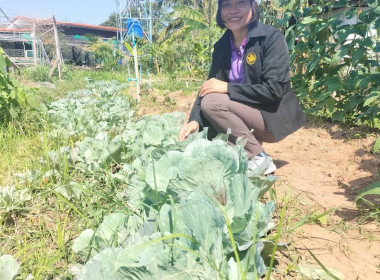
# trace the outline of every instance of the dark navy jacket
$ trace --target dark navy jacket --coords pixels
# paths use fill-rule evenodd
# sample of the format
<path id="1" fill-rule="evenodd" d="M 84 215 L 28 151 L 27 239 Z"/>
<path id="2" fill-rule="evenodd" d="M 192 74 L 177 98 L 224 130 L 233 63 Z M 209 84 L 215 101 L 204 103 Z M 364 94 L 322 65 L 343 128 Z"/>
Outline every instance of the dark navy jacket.
<path id="1" fill-rule="evenodd" d="M 223 81 L 228 82 L 228 93 L 231 100 L 236 101 L 251 106 L 260 110 L 269 130 L 273 133 L 275 140 L 279 141 L 306 124 L 306 118 L 300 106 L 296 95 L 291 89 L 289 77 L 289 55 L 287 46 L 283 35 L 281 31 L 270 26 L 257 22 L 250 27 L 247 36 L 247 41 L 243 61 L 245 84 L 229 83 L 229 74 L 231 66 L 231 50 L 230 41 L 231 31 L 227 30 L 214 46 L 211 69 L 208 78 L 215 78 Z M 198 95 L 191 112 L 189 122 L 194 120 L 198 122 L 201 130 L 205 127 L 209 125 L 202 112 L 200 106 L 202 98 Z M 253 64 L 252 56 L 256 59 Z M 247 60 L 248 55 L 250 59 Z"/>

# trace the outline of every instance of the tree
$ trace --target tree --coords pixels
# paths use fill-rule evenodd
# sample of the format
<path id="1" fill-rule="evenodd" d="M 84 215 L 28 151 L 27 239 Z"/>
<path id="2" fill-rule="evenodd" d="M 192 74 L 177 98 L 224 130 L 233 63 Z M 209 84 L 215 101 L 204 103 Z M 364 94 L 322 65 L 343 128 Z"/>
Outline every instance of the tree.
<path id="1" fill-rule="evenodd" d="M 168 38 L 168 36 L 172 36 L 179 32 L 180 33 L 184 32 L 180 29 L 185 29 L 189 31 L 197 31 L 199 30 L 208 31 L 209 41 L 209 47 L 208 52 L 209 60 L 211 60 L 211 50 L 213 38 L 212 34 L 216 33 L 216 26 L 213 20 L 215 16 L 216 12 L 216 1 L 210 0 L 185 0 L 181 1 L 175 1 L 176 5 L 173 6 L 172 20 L 162 31 L 160 38 Z"/>
<path id="2" fill-rule="evenodd" d="M 99 25 L 102 26 L 115 27 L 116 29 L 117 25 L 117 16 L 116 12 L 112 12 L 114 13 L 111 13 L 108 19 Z"/>

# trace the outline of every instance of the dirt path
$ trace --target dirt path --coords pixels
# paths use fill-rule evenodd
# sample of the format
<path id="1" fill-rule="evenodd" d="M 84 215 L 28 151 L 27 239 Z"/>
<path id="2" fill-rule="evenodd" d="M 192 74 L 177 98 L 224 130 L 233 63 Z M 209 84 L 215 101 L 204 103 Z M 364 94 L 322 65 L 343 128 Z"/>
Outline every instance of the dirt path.
<path id="1" fill-rule="evenodd" d="M 380 166 L 380 154 L 374 154 L 370 152 L 376 138 L 375 135 L 367 135 L 350 131 L 343 131 L 335 126 L 322 125 L 313 127 L 309 125 L 278 143 L 264 145 L 265 150 L 273 157 L 278 168 L 276 175 L 280 177 L 275 187 L 278 198 L 288 194 L 289 200 L 286 221 L 290 225 L 314 211 L 321 213 L 333 208 L 338 208 L 335 212 L 328 215 L 327 220 L 302 226 L 289 235 L 285 236 L 286 240 L 280 240 L 290 245 L 290 250 L 279 256 L 279 272 L 287 270 L 289 274 L 273 273 L 273 279 L 302 279 L 300 275 L 291 272 L 295 269 L 292 265 L 294 259 L 302 266 L 320 267 L 307 250 L 308 249 L 327 267 L 341 272 L 347 280 L 371 280 L 380 279 L 380 225 L 374 221 L 360 222 L 366 212 L 360 212 L 354 202 L 355 197 L 360 190 L 375 181 L 380 180 L 379 172 Z M 142 102 L 143 106 L 139 113 L 150 114 L 162 113 L 175 110 L 189 113 L 196 93 L 184 96 L 178 91 L 165 97 L 153 93 L 154 97 L 150 96 Z M 168 96 L 172 99 L 168 102 Z M 305 277 L 303 279 L 312 279 Z"/>
<path id="2" fill-rule="evenodd" d="M 373 182 L 380 179 L 378 173 L 380 166 L 380 155 L 371 153 L 375 137 L 371 136 L 360 139 L 347 140 L 348 134 L 334 127 L 320 128 L 307 126 L 277 144 L 268 144 L 264 146 L 267 152 L 271 154 L 279 168 L 276 173 L 279 177 L 280 182 L 276 187 L 276 191 L 281 194 L 290 193 L 294 200 L 290 207 L 290 215 L 302 217 L 316 209 L 319 214 L 333 208 L 338 208 L 333 214 L 329 214 L 326 224 L 313 224 L 305 225 L 294 232 L 290 237 L 296 253 L 294 257 L 301 257 L 300 263 L 307 264 L 320 267 L 305 248 L 312 251 L 315 256 L 326 266 L 342 273 L 349 279 L 375 280 L 380 278 L 380 225 L 374 222 L 358 223 L 363 216 L 359 211 L 354 202 L 355 197 L 360 190 Z"/>

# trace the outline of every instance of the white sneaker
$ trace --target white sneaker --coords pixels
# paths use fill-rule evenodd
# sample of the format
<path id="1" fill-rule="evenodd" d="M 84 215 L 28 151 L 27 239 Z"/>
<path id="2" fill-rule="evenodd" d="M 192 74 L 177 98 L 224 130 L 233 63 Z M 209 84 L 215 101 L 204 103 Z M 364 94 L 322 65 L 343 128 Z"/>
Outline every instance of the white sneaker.
<path id="1" fill-rule="evenodd" d="M 257 175 L 263 175 L 261 174 L 267 175 L 273 173 L 277 169 L 271 157 L 264 152 L 262 152 L 256 156 L 252 157 L 248 162 L 248 168 L 247 172 L 248 176 Z"/>

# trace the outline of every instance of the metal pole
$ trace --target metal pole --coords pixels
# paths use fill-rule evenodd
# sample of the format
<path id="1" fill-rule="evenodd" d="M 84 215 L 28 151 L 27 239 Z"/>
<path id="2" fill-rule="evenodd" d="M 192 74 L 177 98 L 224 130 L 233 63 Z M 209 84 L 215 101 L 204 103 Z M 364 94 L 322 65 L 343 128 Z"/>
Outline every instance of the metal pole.
<path id="1" fill-rule="evenodd" d="M 149 34 L 149 40 L 151 44 L 152 42 L 152 31 L 153 33 L 152 26 L 152 2 L 153 1 L 149 0 L 149 26 L 150 24 L 149 29 L 150 29 Z"/>
<path id="2" fill-rule="evenodd" d="M 140 94 L 140 90 L 139 73 L 138 64 L 137 49 L 137 45 L 134 39 L 133 41 L 133 48 L 134 56 L 135 72 L 136 86 L 137 94 L 136 92 L 137 98 L 137 103 L 141 102 L 140 101 L 139 92 Z"/>
<path id="3" fill-rule="evenodd" d="M 37 54 L 36 37 L 36 28 L 35 21 L 33 21 L 33 58 L 34 66 L 37 66 Z"/>

